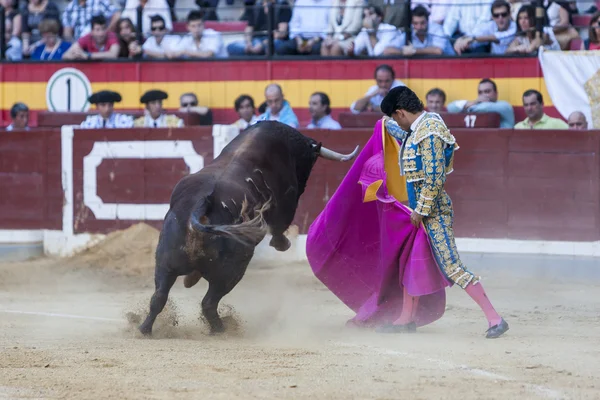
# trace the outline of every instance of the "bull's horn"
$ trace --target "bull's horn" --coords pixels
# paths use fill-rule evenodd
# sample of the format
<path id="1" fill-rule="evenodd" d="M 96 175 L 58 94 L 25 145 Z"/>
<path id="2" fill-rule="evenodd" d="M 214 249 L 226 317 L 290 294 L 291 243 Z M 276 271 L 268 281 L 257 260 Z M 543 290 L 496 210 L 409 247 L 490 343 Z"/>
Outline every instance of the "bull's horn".
<path id="1" fill-rule="evenodd" d="M 319 154 L 323 158 L 331 160 L 344 162 L 349 161 L 355 158 L 358 152 L 360 146 L 356 146 L 355 150 L 349 154 L 342 154 L 331 150 L 321 146 Z"/>

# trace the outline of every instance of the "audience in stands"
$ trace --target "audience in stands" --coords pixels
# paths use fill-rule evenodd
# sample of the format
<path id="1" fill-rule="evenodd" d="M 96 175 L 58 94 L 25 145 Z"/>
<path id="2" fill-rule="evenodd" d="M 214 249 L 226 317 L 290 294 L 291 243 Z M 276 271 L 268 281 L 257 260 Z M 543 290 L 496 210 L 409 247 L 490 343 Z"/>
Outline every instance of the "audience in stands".
<path id="1" fill-rule="evenodd" d="M 22 9 L 22 19 L 23 23 L 22 32 L 23 54 L 27 56 L 30 55 L 34 48 L 42 38 L 42 35 L 39 26 L 42 20 L 51 18 L 60 21 L 60 13 L 56 4 L 50 0 L 29 0 L 28 4 Z"/>
<path id="2" fill-rule="evenodd" d="M 496 82 L 486 78 L 481 80 L 478 86 L 478 97 L 474 100 L 470 101 L 466 100 L 457 100 L 450 103 L 447 107 L 448 112 L 453 113 L 465 112 L 474 113 L 496 113 L 500 115 L 500 128 L 513 128 L 515 119 L 513 107 L 507 102 L 502 100 L 498 100 L 498 94 Z"/>
<path id="3" fill-rule="evenodd" d="M 151 35 L 152 16 L 161 16 L 168 31 L 172 31 L 173 27 L 171 13 L 169 6 L 166 0 L 127 0 L 121 15 L 122 18 L 128 18 L 133 22 L 134 26 L 138 26 L 137 15 L 137 9 L 140 5 L 143 7 L 142 12 L 142 34 L 147 37 Z"/>
<path id="4" fill-rule="evenodd" d="M 142 54 L 142 48 L 137 39 L 134 24 L 129 18 L 121 18 L 118 22 L 117 27 L 118 31 L 117 32 L 120 48 L 118 58 L 141 58 Z"/>
<path id="5" fill-rule="evenodd" d="M 89 129 L 112 128 L 131 128 L 134 124 L 133 118 L 131 116 L 114 112 L 114 104 L 122 101 L 122 96 L 117 92 L 105 90 L 94 93 L 90 96 L 88 100 L 90 104 L 95 104 L 99 114 L 94 115 L 90 115 L 81 123 L 80 127 Z"/>
<path id="6" fill-rule="evenodd" d="M 28 130 L 30 129 L 28 125 L 29 121 L 29 109 L 27 105 L 21 102 L 18 102 L 13 105 L 10 110 L 10 115 L 12 123 L 6 127 L 6 131 L 21 130 Z"/>
<path id="7" fill-rule="evenodd" d="M 522 97 L 523 101 L 523 105 L 527 118 L 523 121 L 516 124 L 514 128 L 517 129 L 568 129 L 569 126 L 561 119 L 550 117 L 544 113 L 543 106 L 544 108 L 543 97 L 539 91 L 531 89 L 524 92 Z"/>
<path id="8" fill-rule="evenodd" d="M 332 6 L 329 15 L 329 22 L 327 35 L 321 47 L 321 56 L 338 56 L 347 55 L 352 47 L 355 38 L 361 30 L 363 22 L 363 0 L 333 0 Z"/>
<path id="9" fill-rule="evenodd" d="M 234 105 L 235 110 L 240 118 L 235 122 L 231 125 L 235 126 L 241 131 L 245 130 L 248 126 L 254 125 L 258 120 L 258 117 L 256 115 L 256 110 L 254 101 L 252 97 L 248 95 L 242 94 L 235 100 Z"/>
<path id="10" fill-rule="evenodd" d="M 314 92 L 309 99 L 309 111 L 312 118 L 307 127 L 309 129 L 326 129 L 337 130 L 341 129 L 341 125 L 331 117 L 331 103 L 328 95 L 322 92 Z"/>
<path id="11" fill-rule="evenodd" d="M 591 18 L 588 33 L 588 39 L 583 41 L 581 50 L 600 50 L 600 12 L 596 12 Z"/>
<path id="12" fill-rule="evenodd" d="M 405 56 L 420 55 L 439 55 L 443 54 L 454 55 L 453 49 L 444 33 L 443 29 L 439 24 L 429 22 L 429 14 L 426 8 L 422 6 L 418 6 L 412 10 L 412 32 L 410 41 L 405 33 L 401 34 L 401 41 L 404 45 L 400 48 L 390 47 L 386 48 L 384 55 L 401 55 Z"/>
<path id="13" fill-rule="evenodd" d="M 508 47 L 514 39 L 517 29 L 516 23 L 512 19 L 510 13 L 510 4 L 504 0 L 495 0 L 491 6 L 491 13 L 493 20 L 483 23 L 478 24 L 473 30 L 472 35 L 460 37 L 454 44 L 454 49 L 459 56 L 468 49 L 474 52 L 487 52 L 496 55 L 500 55 L 505 53 Z"/>
<path id="14" fill-rule="evenodd" d="M 192 112 L 197 113 L 201 115 L 205 115 L 211 110 L 207 107 L 199 106 L 199 102 L 197 96 L 193 93 L 189 92 L 181 95 L 180 98 L 180 107 L 179 112 Z"/>
<path id="15" fill-rule="evenodd" d="M 60 29 L 60 22 L 53 18 L 45 18 L 39 23 L 38 27 L 42 40 L 33 45 L 30 56 L 30 60 L 43 61 L 60 61 L 71 46 L 71 44 L 62 40 L 59 35 Z"/>
<path id="16" fill-rule="evenodd" d="M 228 56 L 220 33 L 212 29 L 205 29 L 202 12 L 197 10 L 189 12 L 187 19 L 187 27 L 189 34 L 181 38 L 177 47 L 177 51 L 171 57 L 181 58 L 224 58 Z"/>
<path id="17" fill-rule="evenodd" d="M 429 22 L 434 23 L 439 25 L 443 25 L 446 16 L 450 10 L 451 0 L 412 0 L 411 3 L 411 9 L 414 10 L 415 8 L 420 6 L 425 7 L 429 14 Z"/>
<path id="18" fill-rule="evenodd" d="M 572 27 L 572 15 L 577 12 L 576 7 L 573 9 L 570 3 L 564 1 L 548 0 L 546 7 L 546 13 L 547 25 L 552 27 L 556 38 L 562 50 L 568 50 L 570 45 L 570 41 L 579 37 L 578 32 Z"/>
<path id="19" fill-rule="evenodd" d="M 106 20 L 103 15 L 96 15 L 91 20 L 92 29 L 91 32 L 79 38 L 63 55 L 63 59 L 68 60 L 117 59 L 120 50 L 119 39 L 115 33 L 107 30 Z"/>
<path id="20" fill-rule="evenodd" d="M 406 3 L 401 0 L 368 0 L 367 2 L 369 6 L 374 6 L 381 10 L 383 14 L 383 23 L 393 26 L 397 28 L 403 28 L 406 24 L 408 17 L 406 10 Z"/>
<path id="21" fill-rule="evenodd" d="M 298 54 L 313 55 L 320 55 L 322 42 L 325 38 L 328 30 L 329 10 L 331 4 L 331 0 L 296 0 L 292 12 L 292 16 L 289 25 L 289 39 L 282 44 L 276 53 L 283 55 L 294 55 Z"/>
<path id="22" fill-rule="evenodd" d="M 112 4 L 110 0 L 72 0 L 64 10 L 62 18 L 62 23 L 64 30 L 63 37 L 68 41 L 77 40 L 90 32 L 92 28 L 91 24 L 92 18 L 99 15 L 103 15 L 107 21 L 111 21 L 108 24 L 108 30 L 114 32 L 120 14 Z"/>
<path id="23" fill-rule="evenodd" d="M 392 67 L 386 64 L 382 64 L 375 69 L 374 76 L 376 84 L 370 87 L 364 96 L 351 104 L 350 109 L 352 113 L 356 114 L 367 111 L 381 112 L 380 106 L 381 102 L 389 90 L 398 86 L 406 86 L 403 82 L 395 79 L 395 72 Z"/>
<path id="24" fill-rule="evenodd" d="M 137 118 L 134 122 L 135 127 L 161 128 L 168 127 L 184 127 L 184 121 L 175 115 L 167 115 L 165 110 L 163 108 L 163 100 L 168 99 L 168 94 L 164 91 L 152 89 L 146 92 L 140 97 L 140 102 L 145 105 L 144 116 Z"/>
<path id="25" fill-rule="evenodd" d="M 443 28 L 446 35 L 451 38 L 457 38 L 465 36 L 472 36 L 477 25 L 486 23 L 491 20 L 491 7 L 492 0 L 452 0 L 448 13 L 445 18 Z"/>
<path id="26" fill-rule="evenodd" d="M 426 107 L 428 111 L 437 113 L 444 112 L 446 99 L 446 95 L 444 91 L 438 88 L 433 88 L 427 92 L 425 97 L 426 101 Z"/>
<path id="27" fill-rule="evenodd" d="M 151 27 L 152 35 L 142 44 L 143 54 L 145 58 L 161 59 L 168 58 L 175 58 L 179 43 L 179 36 L 168 34 L 164 19 L 160 16 L 151 16 Z"/>
<path id="28" fill-rule="evenodd" d="M 285 98 L 281 86 L 274 83 L 268 85 L 265 90 L 265 96 L 267 108 L 264 114 L 260 115 L 259 120 L 275 120 L 298 129 L 299 125 L 297 116 L 293 111 L 289 103 Z"/>
<path id="29" fill-rule="evenodd" d="M 266 54 L 268 47 L 268 40 L 269 18 L 274 30 L 273 37 L 275 53 L 282 54 L 282 46 L 288 39 L 288 26 L 292 16 L 292 12 L 288 1 L 262 0 L 254 4 L 245 6 L 244 15 L 239 19 L 248 23 L 244 33 L 244 40 L 230 43 L 227 47 L 228 54 L 231 56 L 252 55 L 261 55 Z"/>
<path id="30" fill-rule="evenodd" d="M 570 114 L 568 118 L 567 122 L 569 129 L 574 130 L 587 130 L 588 128 L 588 123 L 586 117 L 582 112 L 576 111 Z"/>
<path id="31" fill-rule="evenodd" d="M 367 6 L 363 12 L 363 27 L 361 31 L 357 36 L 353 46 L 349 53 L 358 56 L 364 55 L 373 56 L 378 56 L 387 55 L 386 51 L 393 51 L 393 49 L 401 49 L 403 45 L 402 36 L 396 27 L 392 25 L 383 22 L 383 12 L 379 7 L 373 6 Z"/>
<path id="32" fill-rule="evenodd" d="M 6 45 L 6 51 L 5 56 L 7 60 L 14 61 L 20 61 L 22 58 L 23 49 L 20 37 L 21 37 L 23 20 L 21 15 L 18 10 L 18 0 L 0 0 L 0 5 L 4 6 L 5 16 L 5 37 L 3 39 Z"/>
<path id="33" fill-rule="evenodd" d="M 548 50 L 561 50 L 558 42 L 551 27 L 544 27 L 542 38 L 538 39 L 536 33 L 533 29 L 535 26 L 535 7 L 532 5 L 525 5 L 520 8 L 517 19 L 517 34 L 516 36 L 506 51 L 507 54 L 516 53 L 520 53 L 524 54 L 537 52 L 540 46 Z"/>

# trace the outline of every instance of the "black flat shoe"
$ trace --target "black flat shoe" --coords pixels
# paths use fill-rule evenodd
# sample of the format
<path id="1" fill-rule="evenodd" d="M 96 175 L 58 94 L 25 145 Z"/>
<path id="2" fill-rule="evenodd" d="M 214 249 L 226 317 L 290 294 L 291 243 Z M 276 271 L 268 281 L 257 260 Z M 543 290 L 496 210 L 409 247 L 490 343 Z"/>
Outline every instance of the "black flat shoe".
<path id="1" fill-rule="evenodd" d="M 387 324 L 379 327 L 375 330 L 378 333 L 412 333 L 416 332 L 416 322 L 410 322 L 410 323 L 402 325 Z"/>
<path id="2" fill-rule="evenodd" d="M 486 338 L 494 339 L 499 337 L 507 331 L 509 330 L 509 326 L 507 322 L 503 319 L 502 318 L 500 323 L 489 328 L 486 332 Z"/>

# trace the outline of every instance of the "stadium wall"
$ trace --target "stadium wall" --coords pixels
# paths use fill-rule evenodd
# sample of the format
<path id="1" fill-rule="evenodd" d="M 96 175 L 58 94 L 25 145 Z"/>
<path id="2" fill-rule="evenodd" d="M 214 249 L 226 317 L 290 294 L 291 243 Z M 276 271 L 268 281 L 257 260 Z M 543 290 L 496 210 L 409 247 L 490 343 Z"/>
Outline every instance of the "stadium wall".
<path id="1" fill-rule="evenodd" d="M 514 57 L 510 58 L 413 59 L 361 60 L 279 60 L 275 61 L 253 60 L 152 62 L 48 63 L 0 63 L 0 126 L 9 125 L 9 109 L 17 100 L 28 104 L 31 110 L 31 126 L 37 126 L 37 112 L 45 110 L 58 111 L 78 111 L 89 106 L 85 98 L 92 92 L 105 89 L 116 90 L 122 94 L 124 100 L 115 107 L 122 110 L 142 109 L 139 99 L 144 91 L 155 88 L 167 91 L 170 97 L 164 102 L 167 109 L 178 109 L 178 97 L 185 92 L 196 92 L 201 105 L 211 107 L 215 123 L 231 123 L 238 118 L 233 108 L 235 98 L 243 93 L 252 95 L 258 106 L 264 99 L 264 88 L 270 81 L 282 84 L 285 94 L 304 126 L 310 119 L 308 108 L 309 96 L 316 91 L 322 91 L 330 95 L 334 119 L 343 111 L 348 111 L 351 103 L 364 95 L 368 88 L 374 84 L 373 73 L 377 65 L 387 63 L 394 67 L 397 77 L 423 97 L 430 88 L 439 87 L 447 93 L 447 103 L 459 99 L 473 99 L 477 97 L 477 83 L 483 78 L 493 78 L 498 85 L 499 99 L 507 101 L 514 106 L 517 120 L 524 119 L 521 95 L 527 89 L 538 89 L 544 96 L 547 114 L 560 117 L 547 92 L 537 58 Z M 67 97 L 70 108 L 66 109 Z"/>
<path id="2" fill-rule="evenodd" d="M 68 126 L 58 130 L 37 130 L 0 136 L 0 182 L 3 193 L 0 202 L 0 242 L 20 242 L 43 241 L 47 253 L 68 254 L 113 230 L 121 229 L 142 221 L 159 228 L 166 212 L 172 188 L 182 176 L 199 170 L 213 159 L 236 132 L 229 126 L 217 125 L 213 127 L 199 127 L 175 129 L 144 129 L 82 130 Z M 453 199 L 456 218 L 455 229 L 461 251 L 513 252 L 600 256 L 600 131 L 522 131 L 490 129 L 453 129 L 460 147 L 455 162 L 455 172 L 448 178 L 447 189 Z M 309 226 L 333 194 L 349 168 L 348 164 L 321 160 L 316 164 L 294 219 L 300 235 L 290 256 L 302 259 L 305 236 Z M 341 152 L 350 152 L 356 144 L 364 145 L 373 132 L 369 128 L 337 131 L 314 130 L 305 132 L 328 147 Z"/>

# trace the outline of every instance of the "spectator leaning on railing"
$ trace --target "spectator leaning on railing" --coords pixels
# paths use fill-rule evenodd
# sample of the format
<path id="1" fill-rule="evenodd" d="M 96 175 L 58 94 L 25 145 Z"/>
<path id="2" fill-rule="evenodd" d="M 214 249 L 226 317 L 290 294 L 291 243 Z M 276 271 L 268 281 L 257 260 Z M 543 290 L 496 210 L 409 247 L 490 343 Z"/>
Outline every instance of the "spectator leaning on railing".
<path id="1" fill-rule="evenodd" d="M 215 57 L 222 58 L 227 57 L 227 53 L 223 44 L 222 38 L 220 33 L 212 29 L 205 29 L 202 12 L 197 10 L 189 12 L 187 19 L 187 27 L 189 34 L 181 38 L 172 57 L 197 58 L 210 58 Z"/>
<path id="2" fill-rule="evenodd" d="M 119 41 L 115 33 L 107 30 L 106 20 L 103 15 L 99 15 L 92 18 L 91 22 L 92 26 L 92 31 L 79 39 L 74 43 L 64 55 L 62 59 L 69 60 L 73 60 L 77 59 L 81 60 L 100 59 L 117 59 L 120 49 Z"/>
<path id="3" fill-rule="evenodd" d="M 54 61 L 61 60 L 71 46 L 71 43 L 63 41 L 59 35 L 60 29 L 60 22 L 53 18 L 46 18 L 41 21 L 38 26 L 41 36 L 41 41 L 36 43 L 31 52 L 30 59 L 38 61 Z"/>
<path id="4" fill-rule="evenodd" d="M 363 29 L 357 36 L 353 46 L 348 54 L 359 56 L 363 55 L 374 56 L 382 56 L 387 48 L 402 49 L 402 37 L 396 27 L 382 22 L 383 20 L 383 13 L 381 9 L 375 6 L 367 6 L 363 12 Z"/>
<path id="5" fill-rule="evenodd" d="M 118 20 L 117 28 L 117 32 L 120 48 L 118 58 L 141 58 L 142 54 L 142 48 L 137 39 L 134 25 L 129 18 L 122 18 Z"/>
<path id="6" fill-rule="evenodd" d="M 321 56 L 336 56 L 347 55 L 356 37 L 362 28 L 363 10 L 363 0 L 334 0 L 329 15 L 329 22 L 327 36 L 322 44 L 321 51 Z"/>
<path id="7" fill-rule="evenodd" d="M 33 49 L 42 38 L 39 26 L 43 19 L 53 18 L 60 22 L 60 13 L 58 8 L 55 3 L 49 0 L 30 0 L 22 12 L 23 28 L 22 38 L 23 44 L 23 55 L 29 55 Z"/>
<path id="8" fill-rule="evenodd" d="M 555 37 L 552 27 L 544 27 L 541 38 L 538 39 L 535 27 L 535 8 L 531 5 L 525 5 L 519 10 L 517 18 L 517 31 L 516 36 L 506 51 L 507 54 L 518 53 L 525 54 L 537 52 L 541 45 L 548 50 L 561 50 L 560 46 Z"/>
<path id="9" fill-rule="evenodd" d="M 91 21 L 94 16 L 103 15 L 108 22 L 108 30 L 114 32 L 120 14 L 109 0 L 72 0 L 64 10 L 62 18 L 62 24 L 64 28 L 63 36 L 67 41 L 76 40 L 83 36 L 91 31 Z"/>
<path id="10" fill-rule="evenodd" d="M 146 40 L 142 46 L 144 58 L 160 59 L 169 58 L 175 58 L 177 54 L 178 46 L 180 38 L 176 35 L 171 35 L 167 33 L 167 31 L 164 19 L 160 16 L 151 16 L 151 36 Z"/>

